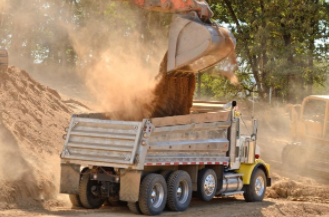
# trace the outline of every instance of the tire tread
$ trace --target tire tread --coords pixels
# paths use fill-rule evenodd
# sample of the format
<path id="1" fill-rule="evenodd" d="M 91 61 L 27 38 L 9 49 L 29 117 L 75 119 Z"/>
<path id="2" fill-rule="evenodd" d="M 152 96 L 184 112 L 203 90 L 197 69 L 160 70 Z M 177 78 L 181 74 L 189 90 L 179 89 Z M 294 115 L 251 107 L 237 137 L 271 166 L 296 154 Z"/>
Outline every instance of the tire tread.
<path id="1" fill-rule="evenodd" d="M 87 191 L 89 179 L 89 173 L 83 173 L 80 180 L 79 191 L 79 195 L 81 203 L 85 208 L 90 209 L 96 209 L 101 207 L 104 202 L 104 200 L 102 200 L 97 204 L 95 204 L 90 201 L 89 202 Z"/>
<path id="2" fill-rule="evenodd" d="M 259 169 L 256 169 L 253 173 L 250 182 L 250 184 L 245 186 L 244 192 L 243 196 L 244 196 L 246 202 L 251 202 L 262 201 L 265 195 L 266 191 L 266 176 L 263 170 Z M 254 190 L 254 185 L 257 174 L 258 173 L 259 173 L 263 174 L 264 182 L 265 182 L 264 185 L 265 189 L 264 190 L 263 196 L 259 197 L 256 194 Z"/>
<path id="3" fill-rule="evenodd" d="M 191 197 L 187 200 L 189 200 L 187 207 L 181 207 L 177 206 L 176 199 L 176 186 L 175 184 L 180 177 L 181 176 L 185 176 L 189 177 L 188 173 L 184 171 L 180 170 L 178 170 L 173 172 L 172 172 L 168 179 L 167 186 L 168 191 L 167 202 L 167 208 L 172 211 L 183 211 L 187 209 L 191 200 L 192 196 L 192 189 L 190 189 L 189 192 L 190 195 L 188 196 Z M 192 188 L 192 185 L 190 177 L 188 182 L 191 186 L 190 187 Z"/>
<path id="4" fill-rule="evenodd" d="M 163 210 L 165 206 L 165 204 L 160 212 L 155 212 L 149 209 L 148 204 L 149 188 L 154 179 L 156 179 L 160 177 L 164 180 L 164 185 L 165 183 L 165 181 L 162 175 L 151 173 L 153 174 L 149 174 L 144 178 L 140 187 L 139 201 L 138 201 L 141 212 L 145 215 L 156 215 L 160 214 Z M 166 202 L 166 188 L 165 190 L 165 194 L 164 203 Z M 163 186 L 164 188 L 167 186 Z"/>

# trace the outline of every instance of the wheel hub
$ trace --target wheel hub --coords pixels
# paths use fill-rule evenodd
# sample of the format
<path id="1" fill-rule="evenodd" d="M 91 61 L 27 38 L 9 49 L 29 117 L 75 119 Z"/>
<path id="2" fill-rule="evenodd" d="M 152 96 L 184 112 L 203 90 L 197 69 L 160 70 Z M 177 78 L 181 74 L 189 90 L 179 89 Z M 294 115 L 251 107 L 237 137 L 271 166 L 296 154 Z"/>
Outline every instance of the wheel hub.
<path id="1" fill-rule="evenodd" d="M 99 192 L 98 187 L 99 186 L 93 185 L 90 190 L 91 192 L 94 196 L 98 196 Z"/>
<path id="2" fill-rule="evenodd" d="M 183 203 L 185 203 L 189 195 L 188 184 L 186 180 L 184 180 L 180 182 L 177 189 L 176 194 L 176 195 L 178 202 Z"/>
<path id="3" fill-rule="evenodd" d="M 261 196 L 264 192 L 265 188 L 265 184 L 263 183 L 265 183 L 263 177 L 258 177 L 255 182 L 255 191 L 258 196 Z"/>
<path id="4" fill-rule="evenodd" d="M 206 178 L 204 182 L 204 191 L 207 196 L 208 196 L 212 195 L 215 190 L 215 177 L 211 174 L 209 174 Z"/>
<path id="5" fill-rule="evenodd" d="M 177 189 L 177 195 L 180 195 L 182 193 L 182 189 L 183 188 L 179 187 Z"/>
<path id="6" fill-rule="evenodd" d="M 151 192 L 150 199 L 151 204 L 156 208 L 160 207 L 163 202 L 164 198 L 164 190 L 163 186 L 159 183 L 156 183 Z"/>

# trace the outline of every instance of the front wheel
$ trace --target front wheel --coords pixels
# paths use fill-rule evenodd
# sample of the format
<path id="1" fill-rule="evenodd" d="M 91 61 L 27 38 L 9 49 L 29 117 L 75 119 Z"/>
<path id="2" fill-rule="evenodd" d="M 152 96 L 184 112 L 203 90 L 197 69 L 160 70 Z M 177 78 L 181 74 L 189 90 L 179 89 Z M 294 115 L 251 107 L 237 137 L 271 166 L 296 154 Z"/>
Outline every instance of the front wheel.
<path id="1" fill-rule="evenodd" d="M 203 200 L 204 201 L 210 201 L 215 195 L 217 187 L 217 177 L 215 171 L 211 169 L 205 169 L 207 168 L 200 170 L 198 174 L 198 181 L 197 183 L 198 187 L 198 191 L 197 191 L 199 199 Z"/>
<path id="2" fill-rule="evenodd" d="M 249 185 L 245 185 L 244 189 L 245 187 L 244 197 L 247 202 L 251 202 L 262 201 L 265 195 L 266 189 L 266 177 L 264 171 L 260 169 L 256 169 L 256 171 L 255 169 L 251 178 L 250 183 Z"/>

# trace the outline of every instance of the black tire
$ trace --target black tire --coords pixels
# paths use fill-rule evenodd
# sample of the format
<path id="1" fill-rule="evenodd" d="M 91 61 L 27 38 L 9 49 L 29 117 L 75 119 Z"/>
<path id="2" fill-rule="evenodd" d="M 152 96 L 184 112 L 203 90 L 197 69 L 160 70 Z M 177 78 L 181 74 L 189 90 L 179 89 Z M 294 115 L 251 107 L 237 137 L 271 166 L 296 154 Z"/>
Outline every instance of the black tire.
<path id="1" fill-rule="evenodd" d="M 243 196 L 244 194 L 245 201 L 250 202 L 262 201 L 264 198 L 266 191 L 266 185 L 267 185 L 266 181 L 266 177 L 264 171 L 260 169 L 256 169 L 253 173 L 250 182 L 250 184 L 244 186 L 244 191 L 245 189 Z"/>
<path id="2" fill-rule="evenodd" d="M 166 181 L 167 182 L 169 178 L 169 177 L 173 171 L 171 170 L 163 170 L 165 171 L 161 171 L 160 175 L 162 175 Z"/>
<path id="3" fill-rule="evenodd" d="M 142 212 L 139 207 L 139 203 L 137 202 L 128 202 L 128 203 L 127 205 L 130 211 L 135 214 L 142 214 Z"/>
<path id="4" fill-rule="evenodd" d="M 200 170 L 198 173 L 197 189 L 197 194 L 199 199 L 205 201 L 210 201 L 215 196 L 217 188 L 217 177 L 215 171 L 211 169 L 205 169 L 207 168 Z"/>
<path id="5" fill-rule="evenodd" d="M 189 205 L 192 198 L 192 182 L 190 177 L 188 173 L 184 171 L 179 170 L 174 172 L 170 175 L 170 176 L 167 183 L 168 193 L 167 206 L 169 210 L 174 211 L 183 211 L 187 209 Z"/>
<path id="6" fill-rule="evenodd" d="M 89 173 L 83 173 L 80 180 L 79 190 L 79 194 L 80 200 L 83 206 L 88 209 L 95 209 L 100 208 L 103 204 L 105 200 L 93 194 L 91 189 L 92 189 L 93 186 L 98 186 L 98 181 L 90 180 L 89 177 Z"/>
<path id="7" fill-rule="evenodd" d="M 83 207 L 83 206 L 80 200 L 79 195 L 75 195 L 71 194 L 69 196 L 70 201 L 71 201 L 73 209 L 74 208 L 78 208 Z"/>
<path id="8" fill-rule="evenodd" d="M 75 208 L 83 207 L 83 206 L 80 199 L 79 195 L 70 194 L 69 197 L 70 200 L 72 204 L 72 207 Z M 90 168 L 85 168 L 81 171 L 80 176 L 79 185 L 80 183 L 80 181 L 83 173 L 87 172 L 89 169 Z"/>
<path id="9" fill-rule="evenodd" d="M 148 215 L 159 215 L 164 209 L 166 204 L 167 196 L 167 186 L 164 177 L 158 174 L 148 174 L 143 180 L 140 187 L 139 199 L 138 204 L 139 202 L 139 207 L 143 214 Z"/>

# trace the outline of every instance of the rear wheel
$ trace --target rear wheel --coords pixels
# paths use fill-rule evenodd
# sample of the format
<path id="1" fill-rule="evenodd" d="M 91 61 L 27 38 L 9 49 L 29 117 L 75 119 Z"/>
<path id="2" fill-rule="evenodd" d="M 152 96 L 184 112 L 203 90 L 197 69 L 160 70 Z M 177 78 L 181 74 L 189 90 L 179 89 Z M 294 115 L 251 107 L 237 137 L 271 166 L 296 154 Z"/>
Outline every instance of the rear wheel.
<path id="1" fill-rule="evenodd" d="M 170 176 L 167 183 L 168 189 L 168 193 L 167 206 L 170 210 L 175 211 L 183 211 L 187 209 L 190 203 L 192 196 L 192 182 L 190 177 L 188 173 L 184 171 L 179 170 L 174 172 L 170 175 Z"/>
<path id="2" fill-rule="evenodd" d="M 79 194 L 80 200 L 83 206 L 88 209 L 95 209 L 100 208 L 103 204 L 105 200 L 100 197 L 99 194 L 99 189 L 100 187 L 98 181 L 92 180 L 89 179 L 89 173 L 84 173 L 81 177 L 79 188 Z"/>
<path id="3" fill-rule="evenodd" d="M 158 174 L 148 174 L 143 180 L 141 184 L 140 191 L 139 199 L 138 204 L 139 202 L 139 207 L 143 214 L 148 215 L 158 215 L 163 211 L 166 204 L 167 194 L 167 186 L 164 177 Z"/>
<path id="4" fill-rule="evenodd" d="M 163 170 L 165 171 L 161 171 L 160 175 L 162 175 L 167 182 L 169 178 L 169 177 L 173 171 L 171 170 Z"/>
<path id="5" fill-rule="evenodd" d="M 80 200 L 79 195 L 75 195 L 71 194 L 70 193 L 69 198 L 72 204 L 72 207 L 75 208 L 83 207 L 83 206 Z"/>
<path id="6" fill-rule="evenodd" d="M 127 205 L 130 211 L 135 214 L 142 214 L 142 213 L 139 207 L 139 203 L 137 202 L 128 202 L 128 203 Z"/>
<path id="7" fill-rule="evenodd" d="M 266 189 L 266 177 L 264 171 L 260 169 L 256 169 L 253 173 L 253 174 L 251 178 L 250 183 L 249 185 L 245 185 L 245 188 L 244 197 L 247 202 L 251 202 L 262 201 L 265 195 Z"/>
<path id="8" fill-rule="evenodd" d="M 217 186 L 217 177 L 215 171 L 211 169 L 203 169 L 199 171 L 198 176 L 198 181 L 197 186 L 198 184 L 198 189 L 197 194 L 198 192 L 198 198 L 205 201 L 210 201 L 214 196 L 216 192 Z"/>

